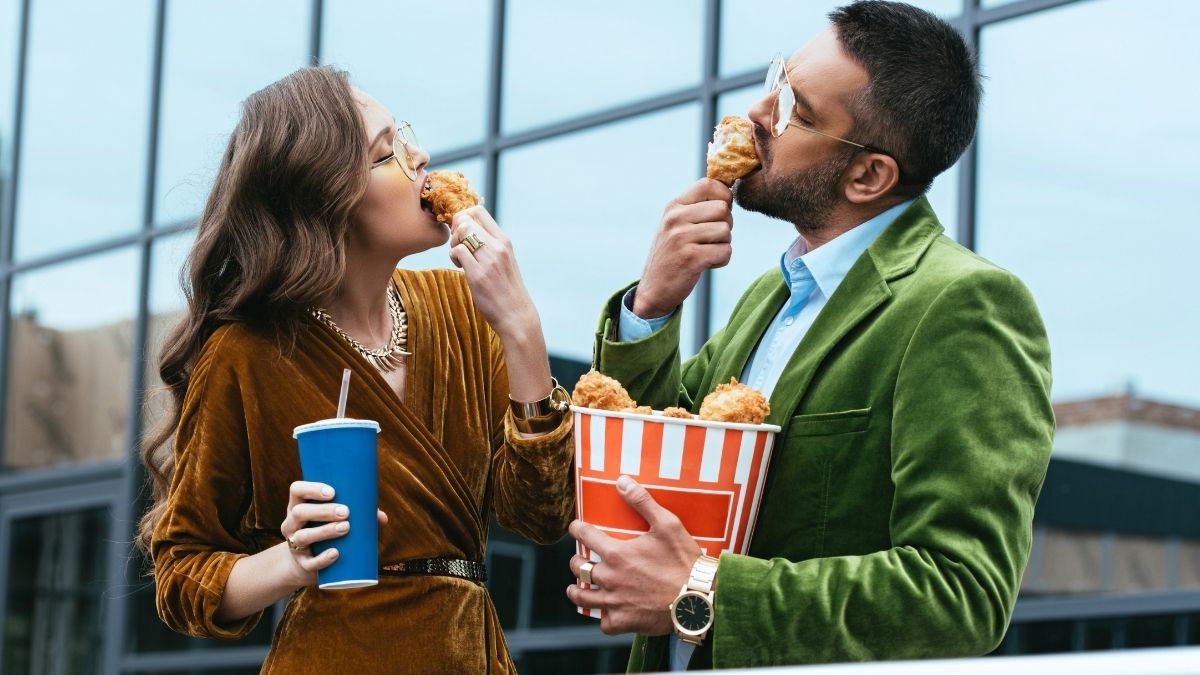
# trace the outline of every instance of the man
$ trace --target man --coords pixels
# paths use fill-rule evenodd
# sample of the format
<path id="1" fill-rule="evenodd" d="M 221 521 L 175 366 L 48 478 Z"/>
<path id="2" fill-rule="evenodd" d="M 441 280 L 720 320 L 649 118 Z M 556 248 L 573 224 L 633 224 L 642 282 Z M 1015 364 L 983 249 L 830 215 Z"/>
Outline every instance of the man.
<path id="1" fill-rule="evenodd" d="M 931 14 L 899 2 L 855 2 L 830 14 L 832 26 L 791 57 L 768 83 L 771 91 L 750 109 L 762 166 L 729 189 L 712 180 L 700 180 L 668 205 L 640 283 L 612 297 L 604 313 L 596 343 L 596 367 L 623 382 L 641 405 L 697 407 L 707 393 L 733 376 L 767 393 L 778 435 L 749 554 L 706 559 L 676 517 L 658 506 L 643 488 L 624 476 L 618 490 L 651 526 L 648 534 L 623 542 L 577 520 L 571 534 L 603 559 L 592 566 L 576 555 L 571 571 L 592 580 L 599 589 L 568 588 L 567 595 L 578 606 L 603 609 L 602 629 L 609 633 L 636 632 L 630 670 L 647 670 L 976 655 L 991 651 L 1004 636 L 1029 552 L 1033 511 L 1050 455 L 1053 434 L 1048 341 L 1034 301 L 1019 279 L 947 239 L 924 194 L 936 176 L 952 165 L 973 139 L 981 88 L 976 63 L 957 31 Z M 681 368 L 678 355 L 679 307 L 705 269 L 722 266 L 730 257 L 732 201 L 795 225 L 800 236 L 776 264 L 762 251 L 766 273 L 745 292 L 725 327 Z M 688 587 L 699 590 L 686 606 L 675 602 Z"/>

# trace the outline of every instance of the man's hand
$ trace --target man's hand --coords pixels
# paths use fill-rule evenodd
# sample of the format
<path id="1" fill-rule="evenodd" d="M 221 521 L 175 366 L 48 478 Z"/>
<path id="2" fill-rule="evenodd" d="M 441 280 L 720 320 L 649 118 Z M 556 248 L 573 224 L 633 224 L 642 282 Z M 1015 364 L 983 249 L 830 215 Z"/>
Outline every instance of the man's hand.
<path id="1" fill-rule="evenodd" d="M 617 483 L 620 496 L 650 524 L 649 532 L 631 540 L 617 540 L 578 519 L 571 523 L 570 534 L 602 558 L 592 571 L 592 582 L 600 587 L 585 590 L 573 584 L 566 589 L 567 596 L 576 606 L 602 609 L 601 631 L 611 635 L 634 632 L 644 635 L 664 635 L 673 631 L 669 607 L 689 577 L 693 565 L 702 552 L 676 516 L 656 503 L 645 489 L 627 476 L 622 476 Z M 577 554 L 570 561 L 571 571 L 577 576 L 584 559 Z"/>
<path id="2" fill-rule="evenodd" d="M 660 317 L 671 313 L 690 293 L 705 270 L 722 267 L 729 263 L 732 252 L 732 194 L 729 187 L 716 180 L 703 178 L 666 206 L 662 221 L 651 248 L 643 275 L 635 293 L 633 310 L 636 315 L 644 319 Z"/>

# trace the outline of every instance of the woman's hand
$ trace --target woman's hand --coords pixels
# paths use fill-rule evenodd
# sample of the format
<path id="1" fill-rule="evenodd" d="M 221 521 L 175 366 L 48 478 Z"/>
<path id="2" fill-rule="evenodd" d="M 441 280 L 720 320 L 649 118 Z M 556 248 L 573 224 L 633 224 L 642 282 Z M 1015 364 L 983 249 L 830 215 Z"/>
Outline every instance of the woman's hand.
<path id="1" fill-rule="evenodd" d="M 349 510 L 345 505 L 334 503 L 313 503 L 309 501 L 328 502 L 335 496 L 331 486 L 315 482 L 295 481 L 290 485 L 288 510 L 280 529 L 291 552 L 288 559 L 290 564 L 285 573 L 295 588 L 316 584 L 318 570 L 326 568 L 338 559 L 339 553 L 336 548 L 330 548 L 315 557 L 310 548 L 312 544 L 340 537 L 349 532 Z M 377 509 L 377 516 L 381 526 L 388 522 L 387 515 Z M 316 524 L 312 521 L 318 521 L 323 524 Z"/>
<path id="2" fill-rule="evenodd" d="M 547 352 L 539 316 L 522 278 L 509 240 L 484 208 L 476 206 L 456 214 L 453 219 L 450 258 L 465 272 L 474 303 L 500 339 L 507 364 L 510 397 L 517 401 L 537 401 L 549 395 L 552 387 Z M 463 241 L 473 236 L 478 242 L 474 251 Z"/>
<path id="3" fill-rule="evenodd" d="M 529 332 L 536 330 L 540 338 L 540 320 L 531 298 L 524 284 L 510 241 L 483 206 L 475 206 L 460 212 L 452 218 L 450 259 L 465 272 L 475 304 L 501 339 L 521 340 L 530 337 Z M 473 235 L 481 245 L 473 251 L 464 240 Z"/>

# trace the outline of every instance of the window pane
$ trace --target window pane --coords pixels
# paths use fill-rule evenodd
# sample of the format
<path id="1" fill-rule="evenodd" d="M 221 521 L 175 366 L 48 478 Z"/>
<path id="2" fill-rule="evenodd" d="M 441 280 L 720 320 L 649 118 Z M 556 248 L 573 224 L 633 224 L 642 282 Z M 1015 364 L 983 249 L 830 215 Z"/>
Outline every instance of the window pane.
<path id="1" fill-rule="evenodd" d="M 23 518 L 12 521 L 4 626 L 3 673 L 99 673 L 98 655 L 101 651 L 100 622 L 105 581 L 110 514 L 106 507 L 77 512 Z"/>
<path id="2" fill-rule="evenodd" d="M 551 628 L 574 625 L 581 626 L 597 626 L 597 620 L 579 614 L 569 601 L 564 601 L 563 589 L 568 585 L 577 581 L 570 571 L 569 560 L 576 552 L 576 543 L 571 537 L 565 537 L 552 545 L 536 547 L 536 574 L 532 593 L 532 619 L 531 623 L 533 628 Z"/>
<path id="3" fill-rule="evenodd" d="M 195 240 L 195 229 L 160 238 L 153 243 L 150 267 L 146 348 L 144 354 L 145 369 L 143 390 L 146 394 L 142 424 L 144 430 L 154 429 L 169 410 L 169 394 L 162 388 L 162 381 L 158 374 L 159 358 L 166 336 L 182 318 L 186 303 L 180 283 L 179 273 Z"/>
<path id="4" fill-rule="evenodd" d="M 20 19 L 20 3 L 16 0 L 0 0 L 0 224 L 7 215 L 7 199 L 12 170 L 13 114 L 15 103 L 15 89 L 17 73 Z"/>
<path id="5" fill-rule="evenodd" d="M 503 129 L 509 131 L 521 130 L 698 84 L 701 73 L 701 45 L 703 14 L 693 0 L 612 0 L 602 3 L 558 2 L 554 0 L 508 0 L 507 7 L 504 66 Z"/>
<path id="6" fill-rule="evenodd" d="M 154 34 L 153 2 L 143 0 L 116 3 L 31 2 L 23 135 L 17 202 L 15 257 L 24 259 L 90 243 L 137 229 L 143 221 L 151 53 Z"/>
<path id="7" fill-rule="evenodd" d="M 590 362 L 596 320 L 606 298 L 639 276 L 666 203 L 698 178 L 698 106 L 690 104 L 635 119 L 511 150 L 501 156 L 498 221 L 511 236 L 528 288 L 538 308 L 551 353 Z M 621 162 L 617 148 L 636 148 L 638 156 L 655 158 L 652 162 Z"/>
<path id="8" fill-rule="evenodd" d="M 797 237 L 797 232 L 791 224 L 743 209 L 735 204 L 734 209 L 733 256 L 729 265 L 714 271 L 713 282 L 713 307 L 710 317 L 710 331 L 714 332 L 724 326 L 737 302 L 753 281 L 769 270 L 778 268 L 779 258 Z M 928 197 L 948 236 L 955 239 L 957 232 L 957 163 L 935 180 Z M 754 86 L 722 95 L 718 101 L 718 119 L 726 115 L 747 116 L 748 110 L 763 94 L 761 86 Z M 788 133 L 802 133 L 791 129 Z"/>
<path id="9" fill-rule="evenodd" d="M 229 136 L 240 115 L 240 103 L 250 94 L 307 63 L 311 13 L 309 4 L 285 0 L 265 0 L 249 3 L 232 0 L 211 0 L 204 2 L 170 2 L 166 19 L 155 222 L 165 224 L 199 216 Z"/>
<path id="10" fill-rule="evenodd" d="M 424 269 L 443 268 L 456 269 L 449 258 L 449 245 L 447 244 L 407 257 L 400 261 L 399 266 L 408 269 Z M 482 196 L 483 190 L 486 183 L 486 169 L 484 161 L 479 158 L 474 158 L 446 164 L 433 166 L 431 170 L 450 170 L 462 172 L 468 179 L 473 189 Z"/>
<path id="11" fill-rule="evenodd" d="M 1017 625 L 1017 629 L 1021 631 L 1021 652 L 1027 654 L 1039 654 L 1063 652 L 1070 651 L 1072 646 L 1073 623 L 1069 621 L 1046 621 L 1029 623 Z"/>
<path id="12" fill-rule="evenodd" d="M 627 666 L 630 653 L 630 645 L 611 647 L 570 647 L 558 650 L 532 651 L 515 654 L 514 659 L 518 672 L 531 674 L 572 673 L 608 673 L 623 672 Z M 592 625 L 597 623 L 594 619 Z"/>
<path id="13" fill-rule="evenodd" d="M 1167 615 L 1163 616 L 1141 616 L 1129 619 L 1126 647 L 1133 648 L 1168 647 L 1175 646 L 1176 624 L 1182 617 L 1175 615 Z"/>
<path id="14" fill-rule="evenodd" d="M 433 153 L 480 142 L 485 134 L 487 105 L 493 1 L 444 0 L 416 5 L 385 0 L 342 0 L 324 3 L 321 61 L 350 71 L 352 83 L 369 93 L 392 111 L 397 118 L 412 123 L 423 147 Z"/>
<path id="15" fill-rule="evenodd" d="M 4 468 L 37 468 L 123 457 L 127 446 L 133 331 L 139 266 L 137 250 L 132 247 L 14 276 L 12 289 L 6 421 L 4 455 Z"/>
<path id="16" fill-rule="evenodd" d="M 798 2 L 780 2 L 776 0 L 721 0 L 720 71 L 722 75 L 731 75 L 762 68 L 764 74 L 769 59 L 776 53 L 790 54 L 805 44 L 809 39 L 829 26 L 827 15 L 831 10 L 848 3 L 844 1 Z M 957 16 L 962 8 L 962 0 L 909 0 L 909 4 L 913 4 L 946 18 Z"/>
<path id="17" fill-rule="evenodd" d="M 498 579 L 504 579 L 506 583 L 494 585 L 489 590 L 501 625 L 506 631 L 517 627 L 521 588 L 519 584 L 514 581 L 520 578 L 522 566 L 522 560 L 508 555 L 492 553 L 489 564 L 489 575 L 493 576 Z"/>
<path id="18" fill-rule="evenodd" d="M 959 214 L 958 210 L 959 186 L 959 162 L 957 162 L 936 178 L 926 196 L 938 219 L 944 228 L 944 234 L 951 239 L 958 240 L 958 234 Z"/>
<path id="19" fill-rule="evenodd" d="M 1194 158 L 1200 151 L 1194 112 L 1200 99 L 1192 87 L 1178 87 L 1177 74 L 1200 70 L 1200 57 L 1191 28 L 1200 18 L 1200 4 L 1184 0 L 1133 3 L 1105 0 L 1077 4 L 996 25 L 983 31 L 981 61 L 988 78 L 979 139 L 978 248 L 983 255 L 1020 276 L 1036 296 L 1048 327 L 1054 363 L 1054 387 L 1056 400 L 1087 399 L 1132 388 L 1140 395 L 1193 406 L 1200 404 L 1200 359 L 1196 359 L 1196 336 L 1200 331 L 1200 296 L 1194 292 L 1194 251 L 1200 248 L 1200 231 L 1193 224 Z M 1107 48 L 1119 40 L 1122 50 Z"/>

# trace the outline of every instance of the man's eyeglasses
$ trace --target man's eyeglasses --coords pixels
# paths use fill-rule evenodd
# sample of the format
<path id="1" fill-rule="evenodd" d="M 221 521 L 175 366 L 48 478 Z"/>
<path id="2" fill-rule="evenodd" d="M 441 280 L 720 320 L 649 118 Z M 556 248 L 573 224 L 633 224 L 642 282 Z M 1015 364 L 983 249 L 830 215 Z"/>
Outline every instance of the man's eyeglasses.
<path id="1" fill-rule="evenodd" d="M 780 137 L 790 125 L 808 132 L 827 137 L 869 152 L 876 152 L 896 159 L 893 154 L 874 146 L 862 144 L 821 131 L 794 120 L 792 114 L 796 104 L 795 94 L 787 74 L 783 54 L 778 54 L 770 60 L 765 83 L 766 93 L 776 99 L 771 112 L 770 128 L 773 137 Z"/>
<path id="2" fill-rule="evenodd" d="M 413 158 L 413 152 L 420 148 L 416 135 L 410 123 L 403 121 L 398 124 L 393 142 L 393 153 L 371 165 L 371 169 L 384 165 L 394 159 L 410 180 L 416 180 L 417 176 L 416 162 Z"/>

